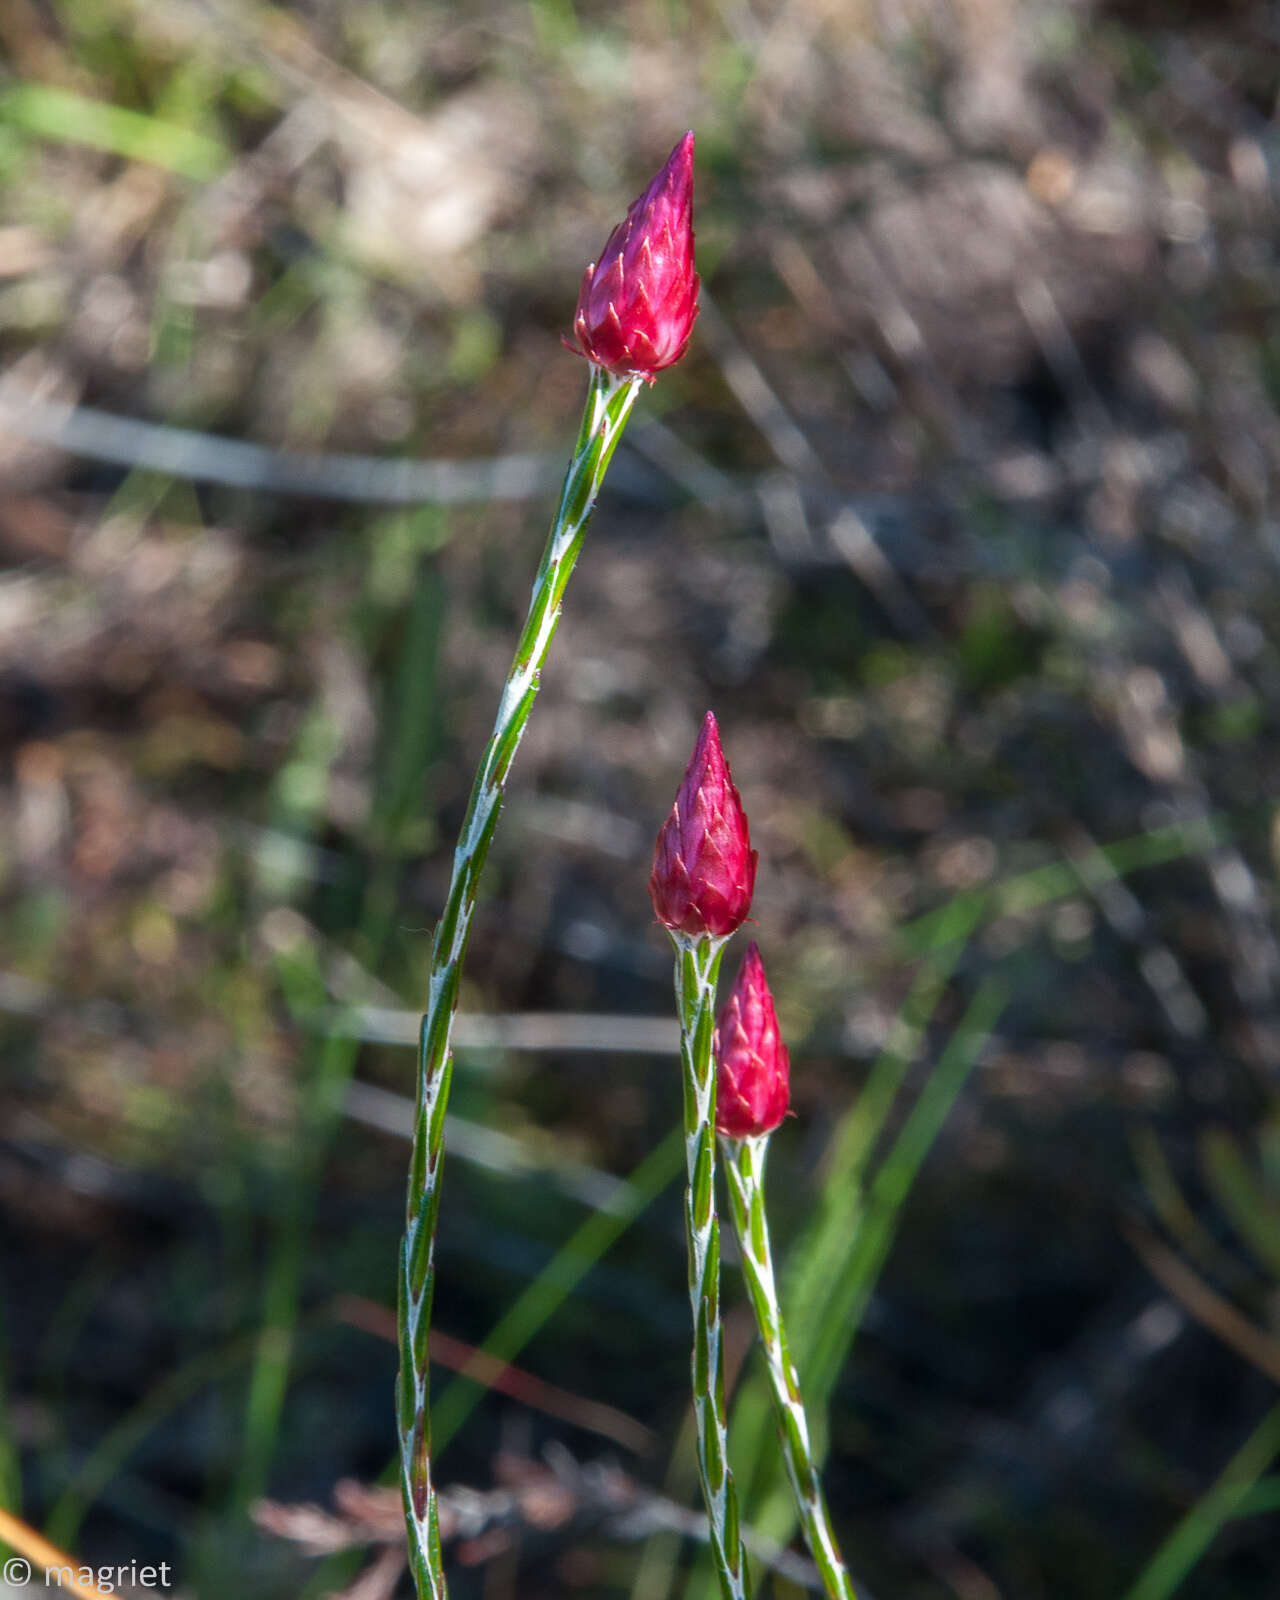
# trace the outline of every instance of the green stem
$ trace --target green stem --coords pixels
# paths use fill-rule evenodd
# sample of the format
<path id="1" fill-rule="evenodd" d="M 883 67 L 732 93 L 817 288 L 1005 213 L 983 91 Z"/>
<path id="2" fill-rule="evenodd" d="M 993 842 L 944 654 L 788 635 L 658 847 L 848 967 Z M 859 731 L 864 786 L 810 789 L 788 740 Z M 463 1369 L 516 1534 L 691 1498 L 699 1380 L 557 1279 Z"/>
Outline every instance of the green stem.
<path id="1" fill-rule="evenodd" d="M 732 1217 L 740 1248 L 744 1272 L 766 1358 L 786 1467 L 809 1548 L 831 1600 L 857 1600 L 837 1543 L 811 1449 L 807 1418 L 777 1293 L 764 1198 L 764 1177 L 769 1135 L 754 1138 L 722 1141 Z"/>
<path id="2" fill-rule="evenodd" d="M 505 782 L 539 688 L 541 671 L 557 627 L 565 589 L 577 558 L 601 482 L 640 387 L 640 378 L 620 379 L 594 367 L 574 457 L 567 472 L 558 508 L 535 580 L 529 610 L 499 704 L 494 729 L 477 772 L 457 847 L 445 907 L 433 935 L 427 1007 L 421 1024 L 415 1126 L 399 1272 L 400 1371 L 397 1389 L 397 1414 L 411 1567 L 420 1600 L 444 1600 L 447 1591 L 440 1551 L 435 1490 L 431 1478 L 428 1338 L 434 1280 L 434 1248 L 445 1115 L 452 1067 L 450 1037 L 480 875 L 501 807 Z"/>
<path id="3" fill-rule="evenodd" d="M 719 1299 L 719 1226 L 714 1197 L 716 1152 L 715 1135 L 716 1077 L 711 1048 L 718 972 L 725 939 L 694 939 L 673 933 L 676 950 L 675 985 L 681 1028 L 685 1141 L 688 1178 L 686 1213 L 690 1298 L 694 1325 L 692 1384 L 700 1473 L 710 1526 L 710 1539 L 722 1600 L 745 1600 L 749 1592 L 734 1483 L 728 1464 Z"/>

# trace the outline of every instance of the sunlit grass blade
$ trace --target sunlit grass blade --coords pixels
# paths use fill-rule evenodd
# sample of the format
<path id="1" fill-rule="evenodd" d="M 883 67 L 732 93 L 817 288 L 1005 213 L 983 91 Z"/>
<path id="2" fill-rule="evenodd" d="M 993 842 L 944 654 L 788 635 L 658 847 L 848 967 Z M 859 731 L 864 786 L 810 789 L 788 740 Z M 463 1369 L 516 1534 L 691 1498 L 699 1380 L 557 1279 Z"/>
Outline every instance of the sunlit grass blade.
<path id="1" fill-rule="evenodd" d="M 230 166 L 230 154 L 221 143 L 204 135 L 141 113 L 43 84 L 17 84 L 0 93 L 0 119 L 40 138 L 85 145 L 129 160 L 145 162 L 197 182 L 209 181 Z"/>

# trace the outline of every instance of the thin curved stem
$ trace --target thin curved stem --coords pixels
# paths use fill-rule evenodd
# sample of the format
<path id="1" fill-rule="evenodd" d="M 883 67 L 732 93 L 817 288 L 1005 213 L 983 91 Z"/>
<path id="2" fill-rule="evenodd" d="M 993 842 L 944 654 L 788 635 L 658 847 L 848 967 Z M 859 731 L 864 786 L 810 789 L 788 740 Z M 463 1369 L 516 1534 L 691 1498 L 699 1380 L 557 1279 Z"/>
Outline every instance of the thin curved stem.
<path id="1" fill-rule="evenodd" d="M 445 1116 L 452 1068 L 450 1037 L 479 879 L 501 808 L 505 782 L 540 685 L 541 670 L 557 627 L 565 590 L 577 558 L 601 482 L 643 380 L 618 378 L 594 366 L 581 428 L 533 588 L 529 610 L 501 696 L 494 728 L 478 769 L 454 858 L 452 876 L 444 909 L 433 935 L 426 1011 L 421 1023 L 414 1135 L 399 1272 L 400 1369 L 397 1392 L 397 1415 L 411 1568 L 420 1600 L 445 1600 L 447 1590 L 440 1550 L 436 1498 L 431 1472 L 428 1339 L 434 1283 L 434 1249 Z"/>
<path id="2" fill-rule="evenodd" d="M 741 1140 L 722 1140 L 731 1213 L 740 1248 L 743 1269 L 765 1353 L 786 1468 L 809 1547 L 830 1600 L 857 1600 L 832 1528 L 819 1474 L 812 1456 L 807 1420 L 795 1366 L 791 1358 L 777 1291 L 764 1200 L 764 1173 L 769 1135 Z"/>
<path id="3" fill-rule="evenodd" d="M 692 1384 L 700 1473 L 710 1526 L 710 1539 L 722 1600 L 746 1600 L 749 1593 L 735 1487 L 728 1464 L 719 1296 L 719 1224 L 715 1206 L 715 1120 L 716 1074 L 711 1050 L 717 978 L 725 939 L 692 939 L 673 933 L 676 950 L 675 984 L 680 1023 L 687 1172 L 686 1215 L 690 1299 L 694 1325 Z"/>

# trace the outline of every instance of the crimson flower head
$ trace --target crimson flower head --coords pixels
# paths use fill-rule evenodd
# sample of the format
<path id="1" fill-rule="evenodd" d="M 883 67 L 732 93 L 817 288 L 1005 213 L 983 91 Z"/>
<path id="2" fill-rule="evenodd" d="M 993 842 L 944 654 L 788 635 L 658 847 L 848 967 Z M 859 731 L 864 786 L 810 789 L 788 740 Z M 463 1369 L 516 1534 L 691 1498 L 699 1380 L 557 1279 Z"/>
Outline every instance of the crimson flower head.
<path id="1" fill-rule="evenodd" d="M 789 1095 L 789 1051 L 780 1036 L 774 1004 L 756 942 L 750 943 L 730 995 L 719 1015 L 712 1048 L 718 1064 L 716 1113 L 717 1132 L 734 1139 L 760 1136 L 775 1129 L 787 1114 Z"/>
<path id="2" fill-rule="evenodd" d="M 750 847 L 747 819 L 722 750 L 715 716 L 708 710 L 671 812 L 658 834 L 649 891 L 657 918 L 671 931 L 694 937 L 728 937 L 748 918 L 753 893 L 758 855 Z"/>
<path id="3" fill-rule="evenodd" d="M 565 339 L 566 345 L 593 363 L 620 377 L 642 376 L 651 383 L 656 373 L 677 362 L 687 347 L 696 315 L 700 281 L 693 264 L 692 191 L 694 135 L 687 133 L 645 191 L 631 204 L 623 221 L 613 230 L 598 260 L 586 267 L 573 324 L 573 340 Z"/>

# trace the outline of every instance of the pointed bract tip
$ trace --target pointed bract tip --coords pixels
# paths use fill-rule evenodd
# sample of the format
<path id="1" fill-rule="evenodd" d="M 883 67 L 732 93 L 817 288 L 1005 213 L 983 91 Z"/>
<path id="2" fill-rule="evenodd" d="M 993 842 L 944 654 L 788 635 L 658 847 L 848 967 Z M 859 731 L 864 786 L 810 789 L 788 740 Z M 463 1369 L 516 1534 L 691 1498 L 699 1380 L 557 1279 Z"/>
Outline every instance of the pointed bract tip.
<path id="1" fill-rule="evenodd" d="M 753 940 L 748 945 L 739 969 L 738 982 L 751 986 L 768 988 L 764 973 L 764 968 L 757 941 Z"/>

